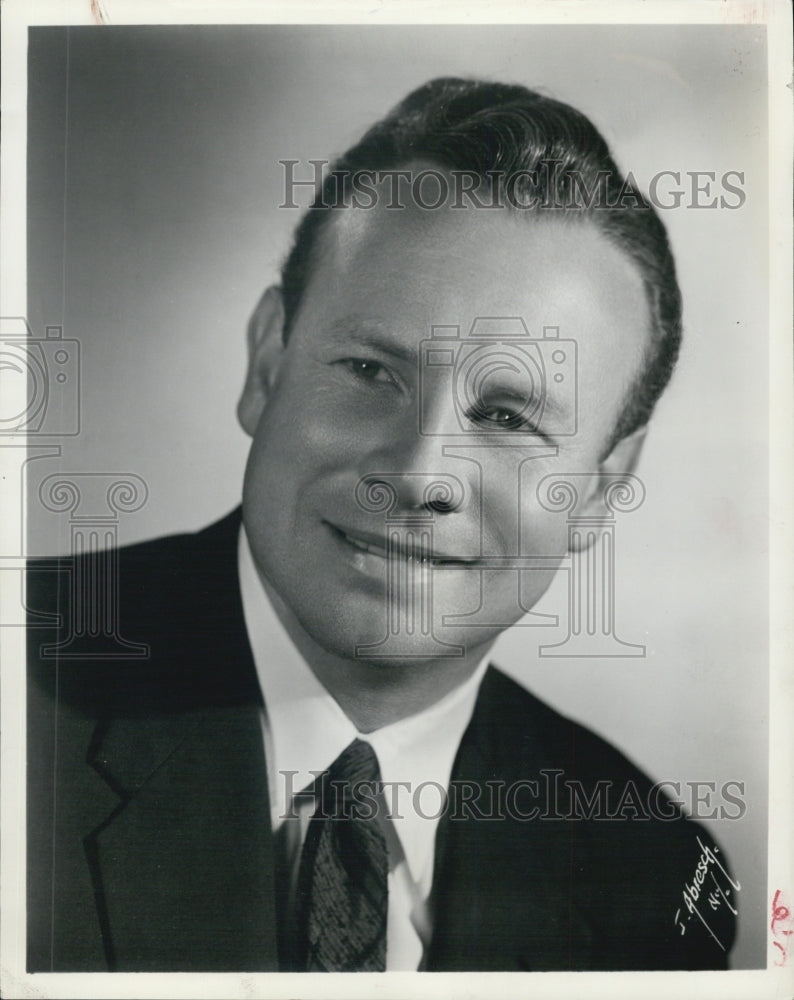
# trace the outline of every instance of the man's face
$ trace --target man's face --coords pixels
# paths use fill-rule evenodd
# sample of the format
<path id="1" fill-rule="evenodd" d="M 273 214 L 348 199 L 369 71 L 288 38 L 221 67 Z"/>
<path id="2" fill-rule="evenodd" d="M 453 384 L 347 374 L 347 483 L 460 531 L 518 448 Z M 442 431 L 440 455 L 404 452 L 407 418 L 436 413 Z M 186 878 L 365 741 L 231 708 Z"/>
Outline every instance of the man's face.
<path id="1" fill-rule="evenodd" d="M 244 483 L 244 522 L 257 567 L 311 638 L 330 653 L 353 658 L 358 645 L 378 643 L 387 636 L 387 606 L 399 617 L 395 602 L 423 604 L 409 581 L 432 587 L 432 632 L 436 639 L 476 652 L 535 603 L 548 586 L 567 548 L 566 514 L 549 512 L 537 501 L 536 486 L 548 474 L 595 473 L 642 360 L 649 317 L 641 281 L 631 261 L 589 225 L 487 210 L 385 209 L 336 211 L 321 240 L 318 259 L 285 348 L 255 342 L 242 408 L 253 439 Z M 427 368 L 429 358 L 471 358 L 470 331 L 478 317 L 504 317 L 504 322 L 488 321 L 494 336 L 494 364 L 482 363 L 467 388 L 454 378 L 455 363 Z M 576 341 L 578 358 L 573 368 L 568 344 L 558 369 L 548 343 L 538 350 L 527 337 L 516 342 L 513 317 L 522 317 L 531 338 L 541 339 L 544 327 L 558 327 L 560 339 Z M 437 325 L 459 326 L 461 348 L 436 356 L 422 346 Z M 425 489 L 435 478 L 457 485 L 452 508 L 427 509 Z M 391 510 L 373 510 L 359 483 L 367 477 L 390 485 Z M 430 649 L 419 626 L 405 646 L 407 662 L 415 663 Z M 528 378 L 520 363 L 523 345 L 546 372 L 545 386 Z M 432 550 L 411 548 L 410 519 L 418 519 L 412 538 L 432 539 Z M 473 628 L 447 618 L 478 612 L 481 624 Z M 537 568 L 518 571 L 518 556 L 542 556 Z M 389 562 L 386 555 L 387 512 L 396 547 Z M 545 418 L 538 424 L 533 415 L 542 392 Z M 408 621 L 392 621 L 405 635 Z"/>

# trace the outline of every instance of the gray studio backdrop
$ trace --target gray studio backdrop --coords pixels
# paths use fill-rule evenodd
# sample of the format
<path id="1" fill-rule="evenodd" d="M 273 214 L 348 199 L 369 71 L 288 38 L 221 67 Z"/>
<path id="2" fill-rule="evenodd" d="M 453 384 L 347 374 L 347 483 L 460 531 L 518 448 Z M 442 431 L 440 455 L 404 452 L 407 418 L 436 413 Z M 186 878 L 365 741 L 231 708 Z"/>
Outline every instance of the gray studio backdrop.
<path id="1" fill-rule="evenodd" d="M 681 173 L 682 204 L 663 211 L 675 250 L 685 302 L 685 341 L 678 373 L 656 416 L 639 471 L 648 493 L 642 507 L 620 522 L 617 541 L 617 628 L 623 639 L 647 645 L 647 656 L 636 659 L 540 659 L 537 629 L 515 629 L 501 640 L 494 659 L 540 696 L 601 732 L 659 780 L 714 782 L 715 794 L 701 786 L 701 817 L 724 805 L 719 790 L 729 781 L 743 782 L 746 810 L 740 819 L 708 820 L 731 857 L 740 888 L 741 922 L 734 968 L 765 964 L 768 664 L 767 609 L 767 309 L 765 36 L 755 27 L 279 27 L 33 29 L 29 48 L 29 321 L 36 334 L 55 324 L 81 345 L 81 422 L 79 436 L 62 439 L 62 456 L 28 463 L 29 552 L 69 551 L 69 517 L 45 511 L 36 498 L 40 481 L 54 472 L 127 472 L 143 477 L 150 493 L 145 507 L 118 520 L 124 542 L 173 531 L 198 528 L 237 505 L 247 445 L 233 413 L 245 366 L 244 326 L 261 290 L 274 279 L 300 213 L 283 208 L 283 158 L 306 161 L 339 153 L 408 90 L 436 75 L 467 74 L 541 87 L 590 115 L 642 188 L 663 169 Z M 727 171 L 743 171 L 742 196 L 720 208 L 720 180 Z M 540 610 L 559 612 L 565 607 L 565 581 L 558 578 Z M 714 172 L 714 189 L 693 197 L 688 171 Z M 667 176 L 658 191 L 669 204 L 674 181 Z M 564 630 L 547 629 L 542 642 L 563 638 Z"/>

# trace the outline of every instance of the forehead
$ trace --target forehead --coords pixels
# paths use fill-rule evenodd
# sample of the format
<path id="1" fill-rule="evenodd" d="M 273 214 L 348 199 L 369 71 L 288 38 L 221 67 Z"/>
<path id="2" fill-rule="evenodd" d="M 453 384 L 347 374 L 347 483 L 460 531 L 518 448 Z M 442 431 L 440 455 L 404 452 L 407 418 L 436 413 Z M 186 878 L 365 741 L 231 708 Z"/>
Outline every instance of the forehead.
<path id="1" fill-rule="evenodd" d="M 615 417 L 641 366 L 649 334 L 649 314 L 642 281 L 634 263 L 589 222 L 499 209 L 430 210 L 409 204 L 403 209 L 386 209 L 383 198 L 376 207 L 334 210 L 318 242 L 316 257 L 294 332 L 319 338 L 344 328 L 376 327 L 406 352 L 416 348 L 434 325 L 459 325 L 464 336 L 479 317 L 522 317 L 532 337 L 540 337 L 544 326 L 558 326 L 560 337 L 577 340 L 580 384 L 584 391 L 589 387 L 595 399 L 613 396 L 615 414 L 603 414 L 605 420 Z"/>
<path id="2" fill-rule="evenodd" d="M 617 248 L 589 222 L 499 209 L 428 210 L 408 203 L 403 209 L 387 209 L 383 198 L 373 209 L 353 208 L 334 210 L 321 234 L 305 299 L 322 296 L 325 308 L 337 300 L 386 305 L 399 304 L 399 308 L 390 318 L 398 326 L 437 313 L 436 322 L 464 322 L 480 315 L 521 315 L 530 323 L 567 326 L 570 334 L 584 321 L 584 313 L 597 313 L 614 322 L 616 338 L 625 328 L 641 351 L 649 323 L 647 305 L 639 272 L 627 254 Z"/>

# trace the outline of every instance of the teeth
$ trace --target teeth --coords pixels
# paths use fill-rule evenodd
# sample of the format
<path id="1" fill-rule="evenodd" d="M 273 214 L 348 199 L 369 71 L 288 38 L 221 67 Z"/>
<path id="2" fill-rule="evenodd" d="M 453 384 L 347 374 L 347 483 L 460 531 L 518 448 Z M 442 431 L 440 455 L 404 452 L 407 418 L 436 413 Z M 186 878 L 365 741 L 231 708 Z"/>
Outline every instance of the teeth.
<path id="1" fill-rule="evenodd" d="M 364 551 L 370 551 L 370 546 L 366 543 L 365 543 L 346 534 L 345 533 L 344 537 L 351 545 Z"/>
<path id="2" fill-rule="evenodd" d="M 383 558 L 387 558 L 387 553 L 384 547 L 372 543 L 368 543 L 343 533 L 346 540 L 352 545 L 360 550 Z M 417 558 L 415 555 L 405 556 L 408 562 L 418 561 L 422 564 L 435 564 L 436 561 L 424 556 Z"/>
<path id="3" fill-rule="evenodd" d="M 386 554 L 386 550 L 381 546 L 371 543 L 364 542 L 363 540 L 344 534 L 345 539 L 352 545 L 360 550 L 385 558 Z"/>
<path id="4" fill-rule="evenodd" d="M 427 556 L 420 556 L 403 554 L 403 558 L 410 562 L 417 561 L 423 565 L 440 566 L 452 566 L 457 565 L 462 566 L 471 565 L 475 560 L 468 559 L 440 558 L 435 559 Z M 383 558 L 387 558 L 387 551 L 383 546 L 367 542 L 342 532 L 343 536 L 348 543 L 361 551 Z"/>

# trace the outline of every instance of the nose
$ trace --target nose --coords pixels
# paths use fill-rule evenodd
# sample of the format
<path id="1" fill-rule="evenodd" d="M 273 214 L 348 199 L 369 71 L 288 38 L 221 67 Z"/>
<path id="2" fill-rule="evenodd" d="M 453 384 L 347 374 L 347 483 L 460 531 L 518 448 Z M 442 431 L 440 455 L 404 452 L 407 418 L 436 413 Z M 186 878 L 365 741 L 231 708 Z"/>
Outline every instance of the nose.
<path id="1" fill-rule="evenodd" d="M 444 457 L 442 441 L 438 436 L 423 434 L 415 426 L 405 427 L 377 452 L 368 456 L 367 466 L 361 469 L 362 478 L 371 489 L 376 483 L 388 491 L 392 499 L 394 509 L 422 509 L 440 515 L 453 514 L 464 509 L 472 486 L 461 478 L 461 464 Z"/>

